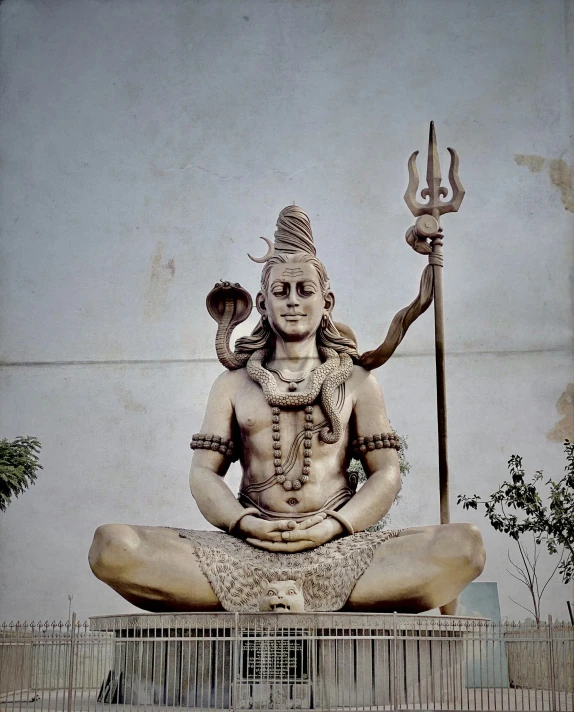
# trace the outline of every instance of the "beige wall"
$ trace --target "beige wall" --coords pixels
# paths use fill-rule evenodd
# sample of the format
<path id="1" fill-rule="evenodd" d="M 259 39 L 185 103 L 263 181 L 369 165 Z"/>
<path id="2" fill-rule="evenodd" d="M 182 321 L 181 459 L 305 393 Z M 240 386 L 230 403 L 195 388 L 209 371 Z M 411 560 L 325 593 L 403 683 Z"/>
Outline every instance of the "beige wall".
<path id="1" fill-rule="evenodd" d="M 511 453 L 523 454 L 527 469 L 560 477 L 564 464 L 560 438 L 572 433 L 572 390 L 562 413 L 555 406 L 574 378 L 572 352 L 573 271 L 572 266 L 572 59 L 567 50 L 573 3 L 560 0 L 414 0 L 400 1 L 143 0 L 5 1 L 0 8 L 3 88 L 0 133 L 2 157 L 0 298 L 1 302 L 0 436 L 35 435 L 42 441 L 44 469 L 36 485 L 0 516 L 0 618 L 67 618 L 69 592 L 80 617 L 132 609 L 91 575 L 85 558 L 94 528 L 107 521 L 198 527 L 205 525 L 188 492 L 189 439 L 199 426 L 210 383 L 221 369 L 213 350 L 215 326 L 204 308 L 205 295 L 219 278 L 236 280 L 256 293 L 259 270 L 245 255 L 263 250 L 259 235 L 271 235 L 278 211 L 294 200 L 311 215 L 318 251 L 328 268 L 337 298 L 336 317 L 354 326 L 364 351 L 380 341 L 393 314 L 415 296 L 424 259 L 410 250 L 402 238 L 412 219 L 402 199 L 407 180 L 406 159 L 415 148 L 425 152 L 429 119 L 435 121 L 446 176 L 446 145 L 457 147 L 467 194 L 459 214 L 444 218 L 447 367 L 453 519 L 468 517 L 453 503 L 457 492 L 488 494 L 503 480 Z M 394 428 L 408 436 L 411 472 L 392 520 L 397 527 L 438 521 L 432 316 L 430 312 L 414 325 L 393 361 L 379 371 Z M 503 615 L 524 616 L 508 596 L 525 602 L 525 591 L 506 573 L 508 541 L 475 517 L 485 534 L 489 561 L 482 580 L 498 580 Z M 562 619 L 570 592 L 557 581 L 549 589 L 545 610 Z"/>

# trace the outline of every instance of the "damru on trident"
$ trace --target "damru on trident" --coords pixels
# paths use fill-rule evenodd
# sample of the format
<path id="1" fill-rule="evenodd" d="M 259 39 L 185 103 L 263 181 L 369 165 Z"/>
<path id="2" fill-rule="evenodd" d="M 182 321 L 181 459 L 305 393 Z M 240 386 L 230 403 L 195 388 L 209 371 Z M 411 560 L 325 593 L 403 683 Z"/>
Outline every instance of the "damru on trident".
<path id="1" fill-rule="evenodd" d="M 97 528 L 89 558 L 94 573 L 132 603 L 150 611 L 258 611 L 260 597 L 272 597 L 289 583 L 301 589 L 306 610 L 422 612 L 439 606 L 444 613 L 455 613 L 458 594 L 482 571 L 485 556 L 479 531 L 469 524 L 448 524 L 448 490 L 446 460 L 446 409 L 444 401 L 444 351 L 441 280 L 442 238 L 439 215 L 457 210 L 464 194 L 457 175 L 457 154 L 451 149 L 451 202 L 442 201 L 447 193 L 441 182 L 434 129 L 431 125 L 425 204 L 417 202 L 416 152 L 409 161 L 410 182 L 405 198 L 417 220 L 405 239 L 417 252 L 429 255 L 417 298 L 394 316 L 382 345 L 360 355 L 354 330 L 333 319 L 335 301 L 324 264 L 317 257 L 309 217 L 295 205 L 282 209 L 266 255 L 254 260 L 262 264 L 261 286 L 254 302 L 260 318 L 253 332 L 230 347 L 231 332 L 252 313 L 253 299 L 238 283 L 220 282 L 207 296 L 207 309 L 217 323 L 216 354 L 226 370 L 213 383 L 201 430 L 192 437 L 191 491 L 201 512 L 220 532 L 111 524 Z M 389 425 L 380 386 L 371 371 L 388 361 L 413 321 L 429 307 L 435 296 L 441 477 L 441 525 L 382 532 L 366 531 L 386 514 L 399 490 L 398 438 Z M 243 471 L 238 499 L 223 481 L 232 461 L 239 459 Z M 347 472 L 352 454 L 360 458 L 368 479 L 360 489 Z M 290 611 L 288 597 L 276 608 Z"/>

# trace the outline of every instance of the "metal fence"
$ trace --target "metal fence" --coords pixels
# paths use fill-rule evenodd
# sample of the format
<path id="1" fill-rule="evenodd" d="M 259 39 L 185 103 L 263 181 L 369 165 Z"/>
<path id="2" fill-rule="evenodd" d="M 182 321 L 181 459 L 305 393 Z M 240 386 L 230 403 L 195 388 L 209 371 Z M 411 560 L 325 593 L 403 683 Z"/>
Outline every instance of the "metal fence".
<path id="1" fill-rule="evenodd" d="M 290 710 L 573 710 L 574 628 L 549 621 L 541 627 L 510 623 L 496 624 L 480 619 L 384 614 L 239 614 L 223 613 L 121 616 L 90 619 L 91 623 L 20 623 L 0 624 L 0 709 L 5 710 L 71 710 L 160 709 L 179 707 L 206 710 Z"/>

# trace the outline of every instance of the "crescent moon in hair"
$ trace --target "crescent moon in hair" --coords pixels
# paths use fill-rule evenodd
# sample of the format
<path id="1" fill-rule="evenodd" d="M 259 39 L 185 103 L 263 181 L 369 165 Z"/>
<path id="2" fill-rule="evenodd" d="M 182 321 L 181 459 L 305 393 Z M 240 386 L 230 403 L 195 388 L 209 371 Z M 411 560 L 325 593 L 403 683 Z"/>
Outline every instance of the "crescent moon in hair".
<path id="1" fill-rule="evenodd" d="M 264 256 L 260 258 L 256 258 L 252 256 L 248 253 L 248 257 L 253 261 L 257 263 L 264 263 L 270 259 L 274 256 L 275 248 L 274 244 L 268 239 L 264 237 L 259 238 L 263 240 L 268 244 L 268 251 Z"/>

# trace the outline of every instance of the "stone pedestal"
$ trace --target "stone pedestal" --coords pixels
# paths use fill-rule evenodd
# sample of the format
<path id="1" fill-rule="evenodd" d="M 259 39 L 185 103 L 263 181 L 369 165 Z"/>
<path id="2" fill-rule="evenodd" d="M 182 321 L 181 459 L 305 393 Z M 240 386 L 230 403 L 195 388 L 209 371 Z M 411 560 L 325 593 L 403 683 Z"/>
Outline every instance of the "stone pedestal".
<path id="1" fill-rule="evenodd" d="M 114 673 L 122 678 L 120 703 L 177 706 L 206 709 L 324 709 L 457 702 L 465 685 L 465 635 L 467 618 L 378 614 L 313 613 L 303 614 L 183 614 L 146 614 L 91 618 L 91 630 L 113 631 L 115 638 Z"/>

